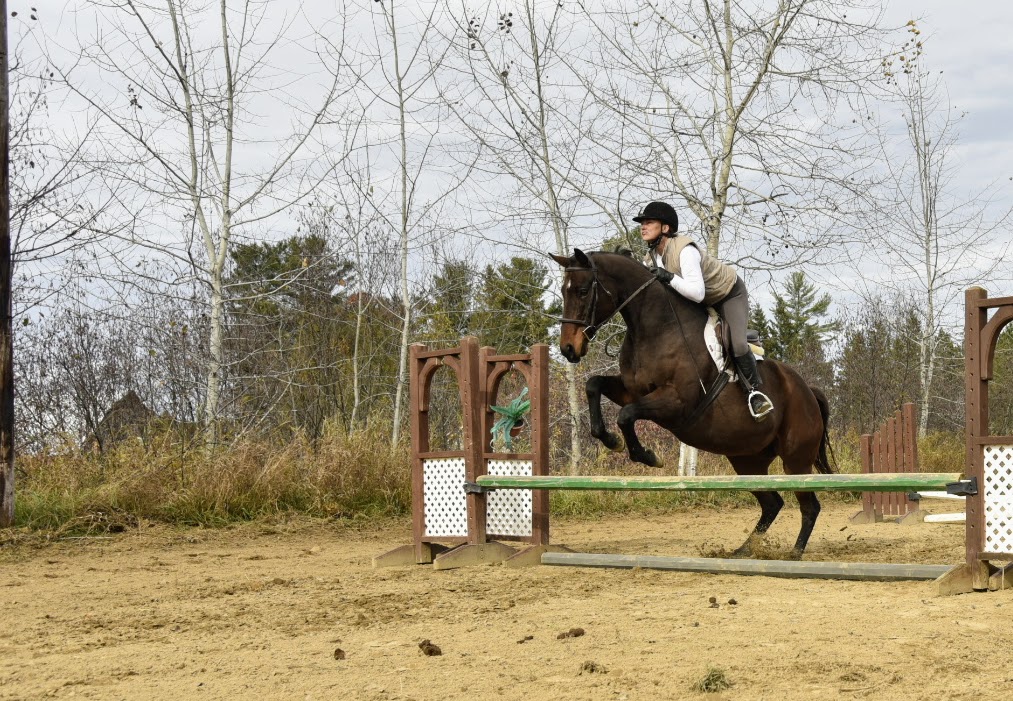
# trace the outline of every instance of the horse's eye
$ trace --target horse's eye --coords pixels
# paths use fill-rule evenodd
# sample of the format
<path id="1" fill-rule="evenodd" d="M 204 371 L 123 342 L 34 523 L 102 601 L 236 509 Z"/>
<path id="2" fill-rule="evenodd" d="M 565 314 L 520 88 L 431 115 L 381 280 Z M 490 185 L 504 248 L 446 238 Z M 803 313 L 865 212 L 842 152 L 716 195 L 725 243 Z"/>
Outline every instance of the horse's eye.
<path id="1" fill-rule="evenodd" d="M 578 289 L 578 295 L 582 297 L 587 296 L 591 290 L 591 286 L 587 285 Z"/>

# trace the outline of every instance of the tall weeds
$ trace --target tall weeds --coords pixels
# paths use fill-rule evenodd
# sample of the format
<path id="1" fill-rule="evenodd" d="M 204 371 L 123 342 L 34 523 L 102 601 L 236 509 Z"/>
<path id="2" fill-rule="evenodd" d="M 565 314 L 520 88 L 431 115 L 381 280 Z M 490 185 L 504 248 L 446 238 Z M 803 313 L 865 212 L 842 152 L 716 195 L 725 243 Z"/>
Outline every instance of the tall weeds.
<path id="1" fill-rule="evenodd" d="M 406 515 L 411 511 L 410 452 L 405 442 L 392 450 L 382 425 L 351 434 L 331 427 L 315 442 L 302 437 L 242 439 L 215 450 L 184 446 L 168 431 L 146 441 L 126 441 L 99 455 L 69 445 L 48 454 L 19 456 L 15 525 L 32 529 L 90 533 L 124 529 L 141 519 L 183 525 L 219 526 L 233 522 L 290 513 L 322 517 L 362 518 Z M 735 492 L 695 492 L 649 493 L 605 492 L 553 492 L 551 504 L 553 514 L 586 517 L 605 514 L 651 513 L 690 508 L 724 508 L 755 505 L 751 494 Z M 678 447 L 670 438 L 651 442 L 667 465 L 662 471 L 630 463 L 627 456 L 600 449 L 582 468 L 583 474 L 676 474 Z M 934 434 L 919 441 L 921 471 L 958 471 L 963 462 L 963 441 L 960 435 Z M 839 472 L 861 472 L 857 435 L 832 436 Z M 731 474 L 731 468 L 723 457 L 701 453 L 698 474 Z M 852 501 L 857 494 L 821 494 L 821 501 Z M 770 472 L 782 472 L 778 460 Z"/>
<path id="2" fill-rule="evenodd" d="M 96 523 L 116 523 L 115 514 L 185 525 L 218 525 L 286 512 L 299 512 L 315 516 L 399 515 L 410 511 L 409 453 L 406 445 L 391 449 L 381 429 L 349 434 L 331 428 L 316 443 L 299 436 L 282 439 L 260 438 L 241 439 L 226 447 L 214 449 L 181 448 L 168 432 L 147 442 L 127 441 L 99 455 L 71 448 L 44 455 L 22 456 L 19 461 L 15 524 L 27 528 L 59 529 L 79 519 L 90 528 Z"/>

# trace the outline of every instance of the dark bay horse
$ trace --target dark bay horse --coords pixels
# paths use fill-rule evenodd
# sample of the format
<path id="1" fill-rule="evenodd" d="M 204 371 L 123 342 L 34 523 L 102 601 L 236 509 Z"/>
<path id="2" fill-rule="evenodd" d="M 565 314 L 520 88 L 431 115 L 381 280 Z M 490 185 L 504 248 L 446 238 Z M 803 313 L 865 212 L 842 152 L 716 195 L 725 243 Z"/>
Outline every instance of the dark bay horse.
<path id="1" fill-rule="evenodd" d="M 590 377 L 586 384 L 592 435 L 616 452 L 628 446 L 630 459 L 651 466 L 662 466 L 655 453 L 641 444 L 634 427 L 638 420 L 650 420 L 671 432 L 683 443 L 727 457 L 737 475 L 765 475 L 775 457 L 781 457 L 785 474 L 810 474 L 814 465 L 821 474 L 833 472 L 827 458 L 829 404 L 821 391 L 809 386 L 790 366 L 770 359 L 758 363 L 764 390 L 775 407 L 762 423 L 754 420 L 748 410 L 745 394 L 738 383 L 729 384 L 701 414 L 697 410 L 719 373 L 708 353 L 703 336 L 708 314 L 702 305 L 687 300 L 666 285 L 654 280 L 649 268 L 623 254 L 596 252 L 586 254 L 576 248 L 572 257 L 552 256 L 565 270 L 562 289 L 564 318 L 560 329 L 560 350 L 570 363 L 580 362 L 598 328 L 619 309 L 627 328 L 619 359 L 620 375 Z M 755 539 L 767 531 L 785 502 L 776 492 L 753 492 L 761 507 L 761 517 L 747 540 L 735 553 L 739 556 L 750 556 Z M 803 554 L 821 508 L 814 492 L 796 492 L 803 521 L 792 554 L 797 560 Z M 606 430 L 600 406 L 602 394 L 621 407 L 617 421 L 622 438 Z"/>

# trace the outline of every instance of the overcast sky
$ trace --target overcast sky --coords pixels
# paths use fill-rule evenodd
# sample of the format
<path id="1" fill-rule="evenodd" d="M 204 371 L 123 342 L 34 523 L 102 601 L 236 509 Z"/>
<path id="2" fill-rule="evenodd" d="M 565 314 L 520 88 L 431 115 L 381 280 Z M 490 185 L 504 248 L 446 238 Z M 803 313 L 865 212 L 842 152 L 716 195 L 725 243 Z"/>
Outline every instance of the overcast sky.
<path id="1" fill-rule="evenodd" d="M 985 2 L 960 3 L 953 0 L 888 0 L 885 24 L 899 27 L 910 19 L 918 19 L 925 43 L 923 66 L 941 74 L 953 105 L 968 113 L 960 125 L 960 142 L 956 153 L 960 165 L 954 190 L 970 194 L 996 182 L 1001 184 L 1000 203 L 1008 206 L 1013 200 L 1013 108 L 1013 76 L 1009 69 L 1013 62 L 1013 3 Z M 52 3 L 40 4 L 48 30 L 62 35 L 74 21 L 69 13 L 60 11 L 61 6 L 71 8 L 84 4 L 79 0 L 57 0 Z M 10 9 L 26 12 L 35 0 L 9 0 Z M 302 6 L 308 10 L 324 5 L 331 6 L 331 0 L 306 0 Z M 769 300 L 765 290 L 756 289 L 755 296 L 767 304 Z M 894 108 L 897 114 L 882 114 L 884 120 L 896 120 L 900 112 Z M 273 0 L 279 3 L 296 5 L 296 0 Z M 1001 283 L 993 282 L 994 292 L 999 292 Z M 906 36 L 898 31 L 898 43 L 903 42 Z M 369 0 L 357 0 L 365 6 Z M 822 271 L 812 272 L 817 278 Z M 987 288 L 990 281 L 982 281 Z"/>
<path id="2" fill-rule="evenodd" d="M 911 19 L 921 18 L 920 26 L 928 40 L 925 45 L 925 66 L 941 72 L 953 104 L 968 113 L 961 127 L 961 152 L 964 168 L 963 177 L 970 186 L 1013 175 L 1013 26 L 1013 4 L 983 1 L 964 3 L 947 0 L 893 0 L 886 9 L 889 24 L 902 24 Z"/>

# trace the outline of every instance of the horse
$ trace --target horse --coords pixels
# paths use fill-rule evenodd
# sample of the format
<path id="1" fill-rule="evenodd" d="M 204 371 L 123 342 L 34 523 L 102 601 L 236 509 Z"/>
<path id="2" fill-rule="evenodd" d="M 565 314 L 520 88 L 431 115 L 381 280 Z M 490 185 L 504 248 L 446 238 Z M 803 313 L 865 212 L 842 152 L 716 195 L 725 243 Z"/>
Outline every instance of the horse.
<path id="1" fill-rule="evenodd" d="M 793 368 L 770 358 L 757 363 L 764 390 L 775 409 L 758 423 L 748 409 L 745 392 L 737 383 L 722 390 L 718 369 L 711 360 L 703 336 L 708 314 L 703 304 L 693 303 L 656 279 L 646 266 L 626 254 L 575 250 L 573 256 L 550 255 L 564 270 L 562 287 L 563 307 L 559 338 L 560 353 L 571 363 L 580 363 L 599 327 L 618 312 L 627 328 L 619 357 L 619 375 L 594 375 L 586 381 L 591 434 L 612 451 L 623 451 L 624 442 L 631 460 L 655 467 L 663 466 L 653 451 L 642 446 L 635 429 L 637 420 L 652 420 L 685 444 L 727 457 L 737 475 L 765 475 L 775 457 L 781 457 L 785 474 L 810 474 L 813 466 L 823 475 L 834 472 L 827 458 L 829 404 L 823 392 L 808 385 Z M 777 492 L 754 492 L 762 513 L 750 536 L 733 554 L 748 558 L 785 503 Z M 814 492 L 796 492 L 803 522 L 791 555 L 792 559 L 801 559 L 821 509 Z M 602 416 L 601 399 L 603 395 L 621 407 L 617 420 L 622 438 L 607 430 Z"/>

